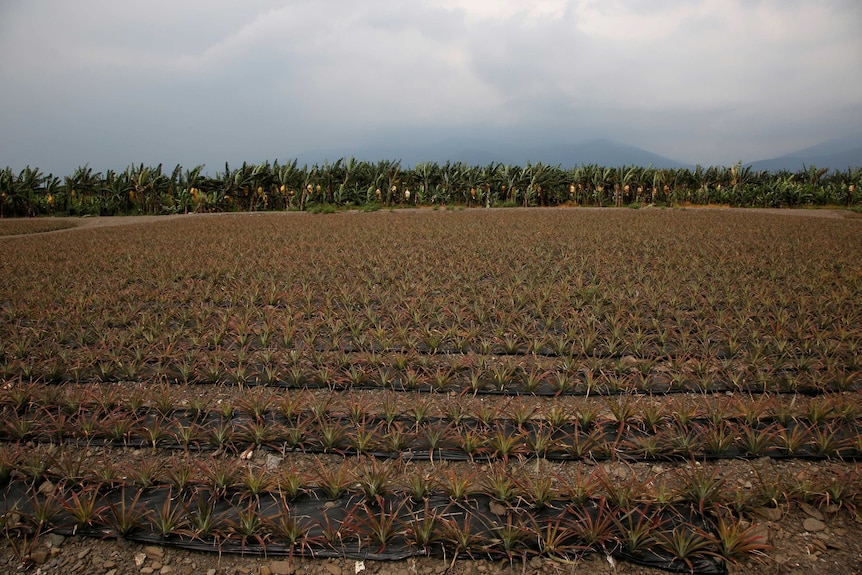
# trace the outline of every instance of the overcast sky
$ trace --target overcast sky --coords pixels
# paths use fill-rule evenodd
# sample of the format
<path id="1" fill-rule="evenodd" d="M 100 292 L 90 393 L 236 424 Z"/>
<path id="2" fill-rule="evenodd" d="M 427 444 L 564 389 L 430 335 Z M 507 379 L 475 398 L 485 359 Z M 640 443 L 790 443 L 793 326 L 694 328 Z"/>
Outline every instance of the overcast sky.
<path id="1" fill-rule="evenodd" d="M 208 171 L 244 161 L 284 160 L 311 149 L 343 149 L 346 156 L 368 142 L 419 143 L 463 136 L 501 138 L 511 142 L 582 141 L 599 136 L 635 145 L 686 163 L 721 164 L 772 157 L 832 138 L 862 133 L 862 4 L 857 0 L 301 0 L 280 2 L 265 0 L 0 0 L 0 165 L 19 169 L 28 164 L 62 175 L 85 163 L 98 170 L 121 169 L 132 163 L 206 165 Z"/>

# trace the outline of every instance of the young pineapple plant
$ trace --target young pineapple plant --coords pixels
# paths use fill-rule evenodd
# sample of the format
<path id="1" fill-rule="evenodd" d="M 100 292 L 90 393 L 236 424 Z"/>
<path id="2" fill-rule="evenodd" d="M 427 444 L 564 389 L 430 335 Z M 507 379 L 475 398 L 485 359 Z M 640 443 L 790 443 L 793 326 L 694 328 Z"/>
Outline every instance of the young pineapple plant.
<path id="1" fill-rule="evenodd" d="M 212 456 L 207 460 L 203 460 L 198 463 L 198 472 L 208 490 L 216 497 L 222 497 L 233 491 L 239 484 L 241 477 L 241 464 L 237 459 Z"/>
<path id="2" fill-rule="evenodd" d="M 740 564 L 753 558 L 761 562 L 766 556 L 766 552 L 772 548 L 759 525 L 746 522 L 739 518 L 726 513 L 718 513 L 714 533 L 715 553 L 727 562 L 734 564 Z"/>
<path id="3" fill-rule="evenodd" d="M 69 489 L 63 493 L 60 500 L 62 506 L 73 522 L 73 532 L 91 530 L 102 521 L 108 509 L 102 502 L 98 486 L 88 486 L 79 490 Z"/>
<path id="4" fill-rule="evenodd" d="M 383 502 L 383 497 L 390 492 L 395 477 L 399 472 L 397 465 L 397 460 L 383 461 L 371 457 L 366 459 L 354 470 L 353 481 L 362 493 L 366 501 L 366 505 L 375 506 L 381 506 Z"/>
<path id="5" fill-rule="evenodd" d="M 680 471 L 679 476 L 679 486 L 677 490 L 678 495 L 682 500 L 691 504 L 700 514 L 704 514 L 707 508 L 723 503 L 722 498 L 722 487 L 725 481 L 720 475 L 720 468 L 717 467 L 711 470 L 701 467 L 690 466 L 689 469 Z"/>
<path id="6" fill-rule="evenodd" d="M 637 506 L 623 512 L 619 517 L 614 518 L 614 525 L 619 538 L 620 552 L 632 557 L 651 552 L 658 547 L 660 534 L 666 532 L 669 527 L 670 518 L 657 511 L 641 506 Z"/>
<path id="7" fill-rule="evenodd" d="M 522 563 L 526 563 L 526 558 L 530 550 L 529 546 L 534 534 L 530 521 L 526 517 L 516 516 L 510 513 L 506 515 L 504 521 L 496 522 L 489 526 L 489 535 L 484 549 L 492 556 L 500 556 L 506 559 L 511 567 L 514 567 L 514 560 L 519 559 Z"/>
<path id="8" fill-rule="evenodd" d="M 483 478 L 481 484 L 482 491 L 488 494 L 492 499 L 505 506 L 513 505 L 519 497 L 519 484 L 516 478 L 512 476 L 504 464 L 492 464 L 489 470 L 483 474 Z"/>
<path id="9" fill-rule="evenodd" d="M 125 538 L 141 528 L 147 513 L 145 507 L 140 501 L 141 493 L 141 489 L 133 489 L 133 493 L 127 493 L 126 488 L 124 486 L 120 491 L 117 501 L 108 503 L 107 524 L 116 532 L 118 536 Z"/>
<path id="10" fill-rule="evenodd" d="M 259 506 L 254 501 L 249 501 L 235 508 L 230 519 L 225 520 L 226 527 L 223 531 L 228 544 L 239 542 L 240 553 L 245 553 L 250 544 L 256 544 L 260 550 L 265 549 L 270 536 L 268 524 L 264 520 L 260 512 Z"/>
<path id="11" fill-rule="evenodd" d="M 663 532 L 659 533 L 658 540 L 658 546 L 672 557 L 673 561 L 679 563 L 692 572 L 696 571 L 696 565 L 698 561 L 705 559 L 712 553 L 712 538 L 710 534 L 693 525 L 678 524 Z"/>
<path id="12" fill-rule="evenodd" d="M 599 499 L 597 503 L 577 508 L 569 509 L 572 515 L 571 522 L 571 528 L 584 548 L 608 554 L 615 543 L 614 514 L 605 500 Z"/>
<path id="13" fill-rule="evenodd" d="M 416 433 L 421 448 L 427 450 L 429 459 L 433 466 L 435 462 L 435 454 L 439 454 L 441 450 L 454 448 L 454 440 L 456 432 L 453 426 L 449 423 L 440 421 L 423 426 Z"/>
<path id="14" fill-rule="evenodd" d="M 309 549 L 311 527 L 309 518 L 297 515 L 292 511 L 289 500 L 282 498 L 279 502 L 277 514 L 265 516 L 263 520 L 267 531 L 270 535 L 272 542 L 288 548 L 290 561 L 298 549 L 300 553 Z"/>
<path id="15" fill-rule="evenodd" d="M 173 497 L 173 491 L 169 490 L 164 498 L 161 506 L 155 509 L 148 509 L 146 515 L 147 526 L 150 531 L 156 534 L 163 540 L 171 540 L 176 538 L 185 532 L 188 528 L 188 519 L 186 516 L 183 504 L 181 499 Z"/>
<path id="16" fill-rule="evenodd" d="M 478 471 L 474 469 L 470 472 L 466 472 L 452 467 L 446 467 L 441 470 L 439 477 L 440 484 L 443 490 L 454 503 L 464 502 L 468 496 L 475 492 L 477 485 Z"/>
<path id="17" fill-rule="evenodd" d="M 439 488 L 439 481 L 436 475 L 425 471 L 419 468 L 416 468 L 409 472 L 405 472 L 402 476 L 403 485 L 402 489 L 413 503 L 427 502 L 428 498 Z"/>
<path id="18" fill-rule="evenodd" d="M 517 457 L 525 452 L 525 448 L 523 439 L 524 433 L 514 428 L 507 428 L 502 424 L 493 431 L 493 433 L 487 442 L 490 457 L 501 459 L 504 463 L 508 463 L 510 457 Z"/>
<path id="19" fill-rule="evenodd" d="M 370 540 L 371 544 L 369 550 L 376 554 L 384 553 L 388 547 L 393 546 L 401 547 L 406 543 L 403 514 L 404 501 L 396 502 L 386 502 L 381 499 L 375 505 L 368 501 L 356 509 L 355 528 L 360 533 L 359 540 Z"/>
<path id="20" fill-rule="evenodd" d="M 352 480 L 351 471 L 351 463 L 347 460 L 342 461 L 339 466 L 324 464 L 321 460 L 317 460 L 317 469 L 314 475 L 314 482 L 316 486 L 329 501 L 334 501 L 339 499 L 346 494 L 350 485 Z"/>
<path id="21" fill-rule="evenodd" d="M 437 538 L 453 549 L 454 556 L 452 562 L 453 566 L 458 556 L 463 554 L 472 559 L 476 558 L 479 552 L 484 550 L 486 543 L 485 537 L 480 533 L 479 520 L 470 511 L 456 513 L 445 513 L 437 518 Z"/>

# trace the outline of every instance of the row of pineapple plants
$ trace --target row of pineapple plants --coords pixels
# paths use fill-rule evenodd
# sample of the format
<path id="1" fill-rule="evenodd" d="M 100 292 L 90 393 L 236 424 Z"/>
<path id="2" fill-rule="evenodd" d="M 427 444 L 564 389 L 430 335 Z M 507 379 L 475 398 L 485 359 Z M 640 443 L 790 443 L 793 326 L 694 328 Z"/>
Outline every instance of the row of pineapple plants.
<path id="1" fill-rule="evenodd" d="M 520 460 L 514 465 L 496 461 L 481 467 L 451 462 L 431 462 L 423 466 L 400 459 L 388 460 L 370 456 L 319 458 L 311 470 L 290 464 L 270 467 L 268 457 L 265 463 L 218 453 L 201 458 L 188 453 L 155 456 L 151 453 L 119 452 L 133 455 L 131 460 L 118 463 L 102 456 L 110 452 L 57 445 L 31 448 L 13 444 L 0 447 L 0 481 L 4 487 L 51 490 L 58 486 L 76 487 L 93 486 L 106 491 L 125 485 L 146 489 L 169 487 L 179 494 L 204 488 L 217 493 L 246 493 L 278 492 L 292 500 L 304 494 L 318 497 L 323 492 L 331 501 L 356 490 L 368 495 L 395 492 L 419 501 L 441 491 L 456 502 L 469 495 L 490 495 L 506 504 L 525 504 L 541 510 L 551 499 L 582 503 L 592 496 L 608 496 L 622 506 L 622 498 L 652 502 L 663 508 L 696 497 L 710 497 L 709 501 L 696 499 L 702 509 L 704 503 L 727 505 L 737 512 L 750 512 L 760 507 L 773 507 L 796 501 L 817 505 L 832 513 L 845 509 L 855 514 L 860 497 L 857 467 L 849 472 L 837 468 L 824 475 L 808 467 L 790 476 L 757 474 L 757 483 L 744 489 L 721 478 L 721 467 L 690 460 L 685 465 L 649 474 L 644 480 L 610 480 L 602 467 L 578 463 L 571 476 L 547 469 L 547 460 L 529 461 Z M 593 493 L 600 486 L 607 494 Z"/>
<path id="2" fill-rule="evenodd" d="M 167 416 L 178 414 L 194 422 L 216 419 L 279 420 L 283 423 L 305 418 L 345 419 L 355 423 L 376 419 L 421 424 L 446 417 L 457 425 L 466 420 L 488 423 L 498 420 L 510 420 L 519 424 L 541 421 L 562 425 L 575 420 L 585 424 L 603 420 L 643 426 L 652 429 L 671 423 L 743 421 L 747 423 L 782 423 L 806 421 L 817 424 L 839 421 L 850 423 L 859 419 L 862 398 L 856 391 L 813 396 L 780 394 L 688 394 L 668 397 L 636 395 L 580 397 L 572 407 L 545 397 L 518 396 L 490 399 L 477 394 L 373 392 L 322 393 L 314 389 L 288 390 L 257 387 L 214 399 L 204 394 L 210 387 L 178 388 L 169 384 L 138 385 L 116 384 L 68 386 L 48 386 L 35 383 L 17 383 L 0 387 L 0 411 L 9 417 L 50 411 L 67 416 L 84 413 L 124 412 L 134 416 L 154 415 Z"/>
<path id="3" fill-rule="evenodd" d="M 630 356 L 607 358 L 592 356 L 581 359 L 548 357 L 536 354 L 513 357 L 503 355 L 449 354 L 434 357 L 417 353 L 360 353 L 289 350 L 286 354 L 274 348 L 258 352 L 217 350 L 199 352 L 187 349 L 153 360 L 154 350 L 127 358 L 101 351 L 63 352 L 40 359 L 35 355 L 20 359 L 8 357 L 0 363 L 0 379 L 8 384 L 19 382 L 58 384 L 66 383 L 167 382 L 181 385 L 199 384 L 342 390 L 385 390 L 483 393 L 487 394 L 566 395 L 659 394 L 676 393 L 765 392 L 818 394 L 833 391 L 852 391 L 862 389 L 862 372 L 855 357 L 846 363 L 831 358 L 821 363 L 809 356 L 795 355 L 775 358 L 769 367 L 743 361 L 692 356 L 640 359 Z"/>
<path id="4" fill-rule="evenodd" d="M 112 537 L 231 552 L 387 558 L 415 555 L 526 558 L 538 555 L 568 560 L 594 551 L 675 570 L 708 569 L 712 558 L 739 562 L 768 547 L 750 521 L 756 508 L 804 501 L 834 513 L 856 510 L 860 498 L 858 477 L 841 476 L 819 485 L 797 475 L 795 485 L 780 485 L 771 477 L 743 496 L 734 486 L 725 484 L 718 468 L 691 466 L 672 474 L 621 483 L 600 468 L 578 470 L 574 477 L 543 475 L 500 465 L 469 472 L 445 465 L 436 469 L 406 469 L 403 463 L 364 458 L 323 465 L 309 475 L 290 468 L 271 471 L 236 460 L 215 457 L 197 462 L 178 458 L 159 463 L 140 462 L 123 469 L 100 470 L 101 478 L 79 473 L 74 466 L 74 452 L 55 452 L 40 474 L 22 472 L 7 451 L 4 455 L 5 480 L 3 530 L 22 536 L 51 532 Z"/>
<path id="5" fill-rule="evenodd" d="M 258 448 L 285 452 L 374 454 L 379 457 L 404 457 L 410 459 L 446 459 L 478 461 L 519 457 L 540 457 L 552 460 L 677 460 L 691 458 L 757 458 L 761 457 L 862 460 L 859 424 L 834 424 L 817 425 L 795 422 L 785 425 L 776 424 L 751 426 L 744 424 L 727 423 L 717 426 L 694 424 L 687 427 L 671 426 L 652 433 L 609 424 L 597 424 L 586 430 L 574 423 L 558 428 L 541 423 L 518 428 L 508 424 L 472 427 L 432 423 L 417 427 L 370 421 L 354 433 L 352 423 L 335 420 L 301 420 L 292 425 L 262 422 L 190 424 L 157 418 L 133 418 L 114 413 L 96 426 L 89 415 L 60 430 L 53 426 L 37 426 L 24 416 L 13 416 L 0 432 L 0 438 L 9 441 L 44 442 L 68 442 L 78 445 L 106 445 L 191 450 L 224 450 L 237 453 L 247 449 Z"/>
<path id="6" fill-rule="evenodd" d="M 556 460 L 661 459 L 763 457 L 862 458 L 862 407 L 855 396 L 820 397 L 803 408 L 794 408 L 795 400 L 770 403 L 766 397 L 715 402 L 707 411 L 693 403 L 680 401 L 668 406 L 657 402 L 617 398 L 572 409 L 555 403 L 542 408 L 520 401 L 503 408 L 495 403 L 449 400 L 443 409 L 432 400 L 417 394 L 411 407 L 400 411 L 392 396 L 383 399 L 378 412 L 373 412 L 368 398 L 350 398 L 338 405 L 330 396 L 309 400 L 297 394 L 282 396 L 255 394 L 235 403 L 223 402 L 217 411 L 208 409 L 201 402 L 188 408 L 171 404 L 171 393 L 154 392 L 155 404 L 146 407 L 140 395 L 119 406 L 111 393 L 85 400 L 66 393 L 65 404 L 37 402 L 23 390 L 10 390 L 1 414 L 0 439 L 13 442 L 68 442 L 86 445 L 110 445 L 177 449 L 242 451 L 257 448 L 308 453 L 351 453 L 415 459 L 461 459 L 478 460 L 538 457 Z"/>
<path id="7" fill-rule="evenodd" d="M 143 450 L 88 448 L 66 445 L 40 445 L 5 444 L 0 447 L 0 484 L 9 494 L 25 492 L 43 495 L 58 488 L 90 488 L 109 492 L 123 486 L 146 490 L 170 488 L 178 495 L 204 490 L 217 494 L 243 494 L 256 496 L 267 491 L 286 496 L 291 501 L 303 496 L 327 501 L 360 494 L 372 498 L 385 494 L 399 494 L 420 502 L 441 492 L 457 503 L 468 496 L 486 495 L 509 506 L 542 509 L 552 501 L 583 503 L 588 499 L 607 498 L 621 506 L 635 501 L 652 503 L 662 508 L 694 501 L 702 513 L 708 505 L 722 505 L 742 514 L 763 507 L 775 507 L 795 501 L 816 505 L 831 513 L 844 509 L 854 514 L 861 497 L 857 468 L 843 469 L 837 464 L 828 474 L 803 466 L 799 472 L 788 475 L 772 470 L 757 474 L 757 482 L 743 487 L 722 478 L 722 465 L 688 459 L 684 465 L 666 468 L 640 465 L 641 473 L 635 473 L 631 463 L 615 463 L 631 470 L 624 482 L 600 465 L 574 462 L 573 467 L 551 466 L 546 459 L 489 462 L 480 466 L 456 462 L 410 462 L 403 458 L 389 459 L 366 455 L 337 455 L 315 458 L 313 466 L 294 464 L 290 458 L 263 458 L 231 454 L 155 453 Z"/>

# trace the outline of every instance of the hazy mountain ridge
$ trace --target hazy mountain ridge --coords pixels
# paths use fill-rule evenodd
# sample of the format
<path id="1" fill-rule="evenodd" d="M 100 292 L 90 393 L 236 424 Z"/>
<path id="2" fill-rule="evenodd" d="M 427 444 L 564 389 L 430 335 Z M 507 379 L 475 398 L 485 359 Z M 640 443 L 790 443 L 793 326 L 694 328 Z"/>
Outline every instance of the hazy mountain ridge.
<path id="1" fill-rule="evenodd" d="M 748 164 L 756 171 L 766 170 L 771 171 L 786 170 L 794 172 L 815 166 L 819 168 L 827 168 L 833 170 L 846 170 L 850 168 L 862 167 L 862 135 L 853 136 L 831 139 L 809 147 L 773 158 L 761 160 Z"/>
<path id="2" fill-rule="evenodd" d="M 368 145 L 342 149 L 324 149 L 305 152 L 296 155 L 300 163 L 315 164 L 351 157 L 370 162 L 385 160 L 400 160 L 403 167 L 411 167 L 422 162 L 434 162 L 439 164 L 461 162 L 468 165 L 486 165 L 496 162 L 512 165 L 525 165 L 529 162 L 560 166 L 564 168 L 593 164 L 607 167 L 630 166 L 635 165 L 645 167 L 651 165 L 655 168 L 693 168 L 693 165 L 660 155 L 638 147 L 607 139 L 594 139 L 580 143 L 556 142 L 540 145 L 525 145 L 496 140 L 472 138 L 450 138 L 430 143 L 401 146 L 381 145 Z M 756 171 L 766 170 L 770 171 L 787 170 L 795 172 L 811 167 L 845 170 L 849 167 L 862 167 L 862 135 L 829 140 L 813 146 L 773 158 L 744 163 Z"/>
<path id="3" fill-rule="evenodd" d="M 524 165 L 528 163 L 540 163 L 568 168 L 585 164 L 596 164 L 604 166 L 640 165 L 661 168 L 691 167 L 686 164 L 637 147 L 605 139 L 596 139 L 580 143 L 563 142 L 529 146 L 490 140 L 452 138 L 425 145 L 403 146 L 398 147 L 380 146 L 361 147 L 352 151 L 333 149 L 309 151 L 298 155 L 299 162 L 313 164 L 352 156 L 360 160 L 374 162 L 384 159 L 401 160 L 403 166 L 413 166 L 422 162 L 460 162 L 470 165 L 486 165 L 495 162 L 512 165 Z"/>

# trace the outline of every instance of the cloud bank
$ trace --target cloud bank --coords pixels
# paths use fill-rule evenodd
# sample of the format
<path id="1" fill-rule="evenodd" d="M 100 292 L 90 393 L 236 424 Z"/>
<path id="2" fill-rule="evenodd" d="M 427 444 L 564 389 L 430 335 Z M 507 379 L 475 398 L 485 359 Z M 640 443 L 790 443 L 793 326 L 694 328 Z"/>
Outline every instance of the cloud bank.
<path id="1" fill-rule="evenodd" d="M 313 149 L 343 149 L 345 154 L 373 142 L 394 146 L 468 136 L 531 142 L 612 138 L 690 163 L 717 164 L 773 156 L 833 137 L 862 132 L 861 6 L 854 1 L 748 0 L 543 0 L 527 3 L 516 0 L 345 1 L 195 0 L 136 3 L 107 0 L 13 0 L 0 7 L 0 73 L 4 79 L 0 112 L 0 165 L 36 165 L 61 174 L 86 163 L 98 169 L 121 169 L 130 163 L 203 164 L 214 170 L 224 163 L 285 159 Z"/>

